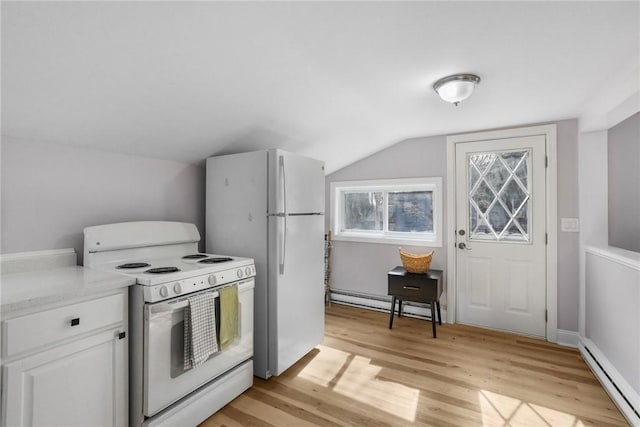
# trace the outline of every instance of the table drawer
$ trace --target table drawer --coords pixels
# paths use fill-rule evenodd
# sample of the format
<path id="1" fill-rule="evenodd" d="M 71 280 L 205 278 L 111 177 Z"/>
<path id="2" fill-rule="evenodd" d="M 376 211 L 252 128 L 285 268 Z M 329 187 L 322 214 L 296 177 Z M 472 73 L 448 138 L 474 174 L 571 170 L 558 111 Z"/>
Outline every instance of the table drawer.
<path id="1" fill-rule="evenodd" d="M 395 277 L 390 279 L 388 285 L 388 294 L 395 296 L 400 299 L 406 299 L 427 301 L 436 299 L 437 284 L 436 280 L 431 283 L 421 283 L 403 278 L 404 277 Z"/>
<path id="2" fill-rule="evenodd" d="M 103 297 L 66 306 L 19 317 L 3 321 L 4 356 L 7 357 L 56 342 L 77 336 L 96 329 L 123 322 L 125 305 L 124 293 Z"/>

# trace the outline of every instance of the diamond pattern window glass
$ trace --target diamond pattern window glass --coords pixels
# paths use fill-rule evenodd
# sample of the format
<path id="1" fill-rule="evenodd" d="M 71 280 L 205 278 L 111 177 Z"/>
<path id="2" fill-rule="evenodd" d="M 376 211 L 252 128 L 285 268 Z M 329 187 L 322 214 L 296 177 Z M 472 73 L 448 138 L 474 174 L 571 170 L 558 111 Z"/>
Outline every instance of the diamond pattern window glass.
<path id="1" fill-rule="evenodd" d="M 529 163 L 531 154 L 527 151 L 477 153 L 468 156 L 468 170 L 469 184 L 468 189 L 469 211 L 469 238 L 473 240 L 480 240 L 530 242 L 529 230 L 530 212 Z"/>

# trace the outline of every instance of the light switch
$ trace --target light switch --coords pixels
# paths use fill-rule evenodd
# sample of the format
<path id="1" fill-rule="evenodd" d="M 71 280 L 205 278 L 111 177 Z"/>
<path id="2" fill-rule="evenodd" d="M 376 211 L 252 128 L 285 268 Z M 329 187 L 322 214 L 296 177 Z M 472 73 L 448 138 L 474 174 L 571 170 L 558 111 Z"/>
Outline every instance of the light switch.
<path id="1" fill-rule="evenodd" d="M 579 218 L 561 218 L 561 231 L 566 232 L 579 232 Z"/>

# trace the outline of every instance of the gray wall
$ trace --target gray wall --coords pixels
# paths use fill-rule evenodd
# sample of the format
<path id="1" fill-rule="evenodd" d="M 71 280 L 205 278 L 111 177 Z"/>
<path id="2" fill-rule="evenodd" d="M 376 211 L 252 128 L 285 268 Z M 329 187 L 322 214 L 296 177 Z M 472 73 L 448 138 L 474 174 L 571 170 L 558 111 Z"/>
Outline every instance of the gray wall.
<path id="1" fill-rule="evenodd" d="M 401 142 L 327 176 L 326 181 L 326 212 L 330 212 L 330 183 L 336 181 L 424 177 L 443 177 L 443 198 L 444 210 L 443 227 L 444 231 L 443 238 L 446 242 L 447 237 L 446 204 L 446 136 L 437 136 L 411 139 Z M 398 245 L 392 244 L 365 243 L 334 241 L 331 259 L 331 288 L 362 294 L 387 296 L 387 272 L 395 266 L 401 264 L 398 252 Z M 403 246 L 408 252 L 425 253 L 431 250 L 435 250 L 430 268 L 446 270 L 447 258 L 446 247 L 435 248 L 408 246 Z M 330 215 L 326 215 L 326 227 L 330 230 Z M 446 294 L 441 299 L 443 308 L 446 308 Z"/>
<path id="2" fill-rule="evenodd" d="M 326 181 L 328 195 L 330 183 L 334 181 L 413 177 L 426 176 L 440 176 L 444 177 L 443 188 L 446 189 L 446 135 L 406 140 L 327 176 Z M 332 256 L 331 286 L 336 289 L 375 296 L 387 296 L 386 272 L 400 262 L 396 245 L 347 242 L 335 241 Z M 558 329 L 578 331 L 578 294 L 579 290 L 578 261 L 579 233 L 561 232 L 558 223 Z M 557 121 L 558 149 L 558 217 L 578 217 L 577 135 L 577 120 Z M 443 202 L 445 206 L 444 219 L 444 247 L 436 248 L 431 268 L 446 270 L 447 232 L 446 211 L 447 195 L 445 191 Z M 419 247 L 406 247 L 417 252 L 425 252 L 431 248 Z M 329 197 L 327 197 L 327 212 L 329 212 Z M 446 295 L 440 301 L 446 305 Z M 327 230 L 330 219 L 327 214 Z"/>
<path id="3" fill-rule="evenodd" d="M 577 332 L 579 327 L 579 233 L 560 231 L 560 218 L 579 218 L 578 163 L 578 131 L 577 120 L 557 121 L 557 198 L 558 220 L 557 229 L 558 243 L 557 252 L 558 264 L 557 268 L 558 278 L 558 329 Z"/>
<path id="4" fill-rule="evenodd" d="M 637 113 L 608 130 L 608 219 L 609 245 L 633 251 L 640 252 L 640 113 Z"/>
<path id="5" fill-rule="evenodd" d="M 69 146 L 19 141 L 3 137 L 1 152 L 1 253 L 9 253 L 49 249 L 75 248 L 81 265 L 83 246 L 83 227 L 114 222 L 145 220 L 171 220 L 195 223 L 204 237 L 204 197 L 205 167 L 177 162 L 109 153 Z"/>

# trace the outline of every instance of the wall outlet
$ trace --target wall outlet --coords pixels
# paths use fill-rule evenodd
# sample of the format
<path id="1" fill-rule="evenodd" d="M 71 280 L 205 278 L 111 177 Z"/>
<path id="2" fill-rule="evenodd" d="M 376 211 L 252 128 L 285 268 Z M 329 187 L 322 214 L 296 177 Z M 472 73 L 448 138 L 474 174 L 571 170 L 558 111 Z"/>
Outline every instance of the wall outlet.
<path id="1" fill-rule="evenodd" d="M 579 218 L 561 218 L 561 231 L 566 232 L 580 232 Z"/>

